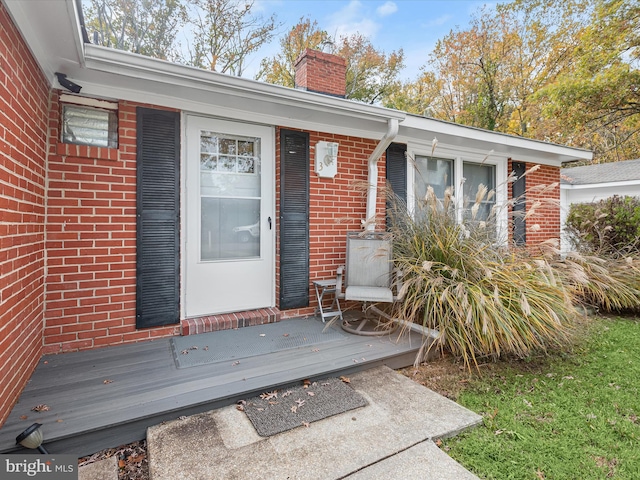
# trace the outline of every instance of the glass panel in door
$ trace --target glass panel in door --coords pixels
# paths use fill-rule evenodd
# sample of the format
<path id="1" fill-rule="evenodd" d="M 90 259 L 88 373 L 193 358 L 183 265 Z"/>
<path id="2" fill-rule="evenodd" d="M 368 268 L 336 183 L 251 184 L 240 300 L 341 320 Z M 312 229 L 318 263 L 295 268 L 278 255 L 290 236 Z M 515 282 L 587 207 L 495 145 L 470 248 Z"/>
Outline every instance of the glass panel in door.
<path id="1" fill-rule="evenodd" d="M 231 136 L 216 132 L 202 131 L 200 135 L 200 178 L 201 226 L 200 261 L 209 261 L 260 258 L 260 243 L 261 225 L 260 219 L 261 201 L 261 167 L 260 138 L 253 137 Z"/>

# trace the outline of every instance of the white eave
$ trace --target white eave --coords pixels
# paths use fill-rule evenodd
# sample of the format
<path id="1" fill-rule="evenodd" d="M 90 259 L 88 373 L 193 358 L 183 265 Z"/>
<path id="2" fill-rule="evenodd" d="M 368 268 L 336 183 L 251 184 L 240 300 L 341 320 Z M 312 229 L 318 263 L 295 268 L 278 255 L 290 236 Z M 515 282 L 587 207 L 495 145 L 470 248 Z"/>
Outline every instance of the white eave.
<path id="1" fill-rule="evenodd" d="M 640 180 L 629 180 L 625 181 L 605 182 L 600 183 L 578 184 L 574 184 L 562 182 L 560 185 L 561 189 L 566 190 L 596 189 L 602 189 L 617 188 L 631 186 L 636 186 L 640 185 Z"/>
<path id="2" fill-rule="evenodd" d="M 436 138 L 439 145 L 444 145 L 485 155 L 492 151 L 494 155 L 521 161 L 559 166 L 563 162 L 577 159 L 584 160 L 591 160 L 593 156 L 592 151 L 540 141 L 453 123 L 414 115 L 408 115 L 401 125 L 401 129 L 396 141 L 402 142 L 417 138 L 422 139 L 425 145 L 431 146 L 431 142 Z M 437 155 L 437 146 L 434 154 Z M 424 135 L 430 133 L 431 137 Z"/>

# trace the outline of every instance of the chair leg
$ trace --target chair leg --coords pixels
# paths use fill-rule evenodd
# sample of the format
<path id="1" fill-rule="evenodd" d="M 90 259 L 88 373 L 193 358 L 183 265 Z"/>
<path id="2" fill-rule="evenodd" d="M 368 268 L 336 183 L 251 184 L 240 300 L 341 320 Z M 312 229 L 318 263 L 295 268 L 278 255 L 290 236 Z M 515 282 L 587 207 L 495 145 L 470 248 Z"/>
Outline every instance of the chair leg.
<path id="1" fill-rule="evenodd" d="M 368 310 L 370 309 L 385 318 L 390 319 L 389 315 L 383 312 L 374 305 L 367 306 L 366 301 L 363 306 L 364 316 L 352 322 L 343 319 L 342 324 L 342 329 L 353 334 L 367 336 L 380 336 L 392 333 L 397 329 L 398 325 L 394 322 L 382 322 L 379 318 L 375 318 L 368 315 Z"/>

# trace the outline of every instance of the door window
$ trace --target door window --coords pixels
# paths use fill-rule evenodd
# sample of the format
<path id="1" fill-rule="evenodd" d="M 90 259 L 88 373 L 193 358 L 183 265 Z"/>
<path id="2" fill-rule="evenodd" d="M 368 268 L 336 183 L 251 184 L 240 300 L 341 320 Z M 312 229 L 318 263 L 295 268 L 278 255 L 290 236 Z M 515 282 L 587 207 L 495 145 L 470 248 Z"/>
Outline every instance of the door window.
<path id="1" fill-rule="evenodd" d="M 260 258 L 261 169 L 261 138 L 253 137 L 234 136 L 208 131 L 200 131 L 200 201 L 201 223 L 200 261 L 209 261 Z"/>

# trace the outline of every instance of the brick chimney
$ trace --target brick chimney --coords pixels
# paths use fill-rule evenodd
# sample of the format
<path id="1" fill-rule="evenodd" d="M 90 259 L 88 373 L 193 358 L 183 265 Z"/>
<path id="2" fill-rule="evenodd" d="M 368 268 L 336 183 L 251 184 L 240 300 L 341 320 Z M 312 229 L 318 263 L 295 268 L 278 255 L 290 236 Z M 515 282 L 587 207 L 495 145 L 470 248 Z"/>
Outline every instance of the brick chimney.
<path id="1" fill-rule="evenodd" d="M 307 49 L 297 59 L 295 65 L 295 88 L 342 98 L 345 98 L 346 88 L 346 63 L 344 59 L 336 55 L 330 54 L 315 50 Z"/>

